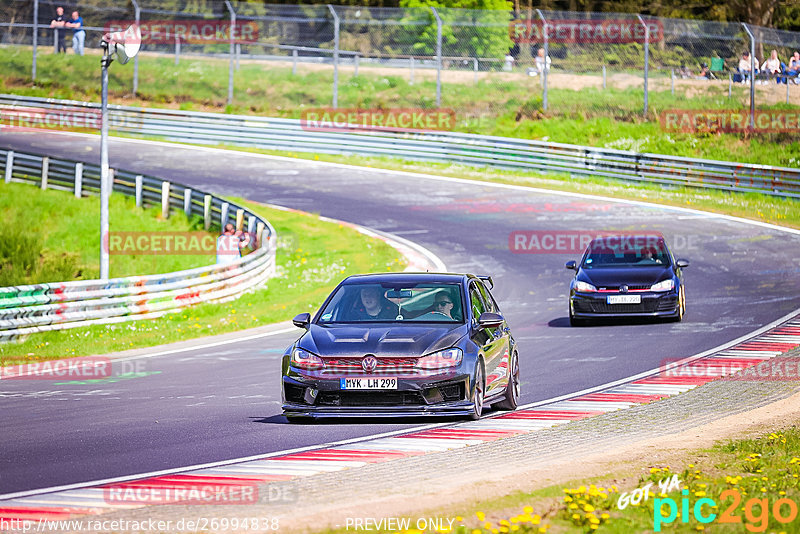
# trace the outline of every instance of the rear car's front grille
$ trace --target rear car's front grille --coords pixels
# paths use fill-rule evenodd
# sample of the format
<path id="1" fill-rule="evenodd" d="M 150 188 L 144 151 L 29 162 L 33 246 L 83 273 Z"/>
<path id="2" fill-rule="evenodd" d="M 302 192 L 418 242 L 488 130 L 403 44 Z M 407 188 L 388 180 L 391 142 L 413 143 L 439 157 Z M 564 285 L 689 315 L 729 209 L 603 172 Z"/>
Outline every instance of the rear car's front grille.
<path id="1" fill-rule="evenodd" d="M 285 397 L 287 402 L 296 403 L 304 403 L 304 396 L 306 388 L 292 384 L 288 383 L 284 383 L 284 391 Z"/>
<path id="2" fill-rule="evenodd" d="M 627 285 L 628 290 L 635 291 L 640 291 L 649 290 L 651 287 L 651 285 Z M 612 286 L 604 286 L 597 288 L 603 290 L 619 290 L 620 285 L 616 285 Z"/>
<path id="3" fill-rule="evenodd" d="M 639 304 L 608 304 L 605 300 L 597 299 L 576 299 L 573 305 L 576 313 L 601 313 L 606 314 L 629 313 L 652 313 L 656 311 L 658 299 L 645 299 Z"/>

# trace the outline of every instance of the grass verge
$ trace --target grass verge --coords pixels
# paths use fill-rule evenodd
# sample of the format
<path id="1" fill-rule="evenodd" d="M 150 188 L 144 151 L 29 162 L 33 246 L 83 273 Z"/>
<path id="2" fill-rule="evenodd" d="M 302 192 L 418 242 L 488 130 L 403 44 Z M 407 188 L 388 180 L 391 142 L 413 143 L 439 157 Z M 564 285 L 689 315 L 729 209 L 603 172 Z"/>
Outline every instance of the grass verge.
<path id="1" fill-rule="evenodd" d="M 745 87 L 736 86 L 729 100 L 727 82 L 692 83 L 677 89 L 675 95 L 664 88 L 650 91 L 648 116 L 642 117 L 643 95 L 641 87 L 599 89 L 582 85 L 577 74 L 573 88 L 550 87 L 548 91 L 549 109 L 543 112 L 540 80 L 520 75 L 512 79 L 501 73 L 490 73 L 476 84 L 467 75 L 462 83 L 445 81 L 442 88 L 442 107 L 456 110 L 455 131 L 524 138 L 692 157 L 787 166 L 799 165 L 800 142 L 793 133 L 760 134 L 751 137 L 716 132 L 711 128 L 698 134 L 662 131 L 658 121 L 659 113 L 672 109 L 746 109 L 749 96 Z M 331 106 L 333 70 L 303 66 L 294 76 L 289 67 L 244 60 L 234 77 L 235 96 L 233 105 L 227 105 L 228 60 L 215 58 L 184 57 L 176 67 L 172 57 L 141 55 L 138 95 L 131 95 L 133 68 L 110 69 L 110 98 L 113 103 L 296 118 L 306 109 Z M 38 79 L 34 84 L 30 78 L 31 52 L 28 48 L 0 46 L 0 91 L 31 96 L 99 101 L 100 81 L 96 54 L 86 56 L 39 54 L 37 62 Z M 436 85 L 432 79 L 422 79 L 411 85 L 401 70 L 385 72 L 364 67 L 358 77 L 344 71 L 339 88 L 338 105 L 342 108 L 378 109 L 407 108 L 435 108 Z M 789 104 L 763 105 L 767 97 L 779 103 L 780 88 L 759 85 L 759 109 L 797 109 Z M 797 103 L 800 87 L 790 87 L 793 102 Z"/>
<path id="2" fill-rule="evenodd" d="M 367 237 L 353 229 L 339 224 L 321 221 L 317 215 L 275 209 L 237 198 L 232 200 L 269 220 L 279 235 L 278 276 L 269 280 L 263 288 L 246 294 L 233 302 L 201 304 L 151 321 L 132 322 L 114 325 L 100 325 L 36 334 L 19 343 L 0 344 L 0 365 L 11 365 L 76 356 L 100 354 L 129 349 L 147 347 L 199 337 L 237 331 L 290 319 L 298 313 L 315 310 L 337 282 L 348 275 L 367 272 L 402 271 L 406 264 L 395 249 L 382 241 Z"/>
<path id="3" fill-rule="evenodd" d="M 65 191 L 51 190 L 42 191 L 32 185 L 15 183 L 0 183 L 0 214 L 4 223 L 0 228 L 0 287 L 70 280 L 95 279 L 99 277 L 100 221 L 100 200 L 95 196 L 78 199 Z M 163 219 L 159 208 L 140 209 L 136 207 L 134 198 L 114 194 L 110 199 L 109 208 L 110 230 L 114 232 L 133 231 L 151 235 L 156 232 L 203 232 L 202 218 L 197 217 L 188 220 L 183 212 L 175 212 L 167 219 Z M 146 273 L 151 274 L 177 271 L 212 264 L 215 260 L 215 255 L 122 255 L 112 254 L 109 259 L 111 277 L 122 277 Z"/>
<path id="4" fill-rule="evenodd" d="M 730 440 L 715 444 L 712 448 L 692 451 L 684 455 L 680 465 L 622 465 L 619 470 L 596 478 L 547 487 L 531 492 L 520 492 L 458 508 L 426 510 L 419 518 L 453 518 L 452 530 L 437 530 L 454 534 L 492 534 L 552 532 L 603 532 L 625 534 L 633 532 L 663 531 L 687 533 L 710 529 L 715 532 L 799 532 L 800 523 L 797 519 L 800 500 L 800 429 L 793 425 L 751 438 Z M 434 529 L 412 529 L 404 532 L 438 532 Z M 325 531 L 329 534 L 345 533 L 346 529 Z M 687 505 L 684 517 L 684 498 Z"/>

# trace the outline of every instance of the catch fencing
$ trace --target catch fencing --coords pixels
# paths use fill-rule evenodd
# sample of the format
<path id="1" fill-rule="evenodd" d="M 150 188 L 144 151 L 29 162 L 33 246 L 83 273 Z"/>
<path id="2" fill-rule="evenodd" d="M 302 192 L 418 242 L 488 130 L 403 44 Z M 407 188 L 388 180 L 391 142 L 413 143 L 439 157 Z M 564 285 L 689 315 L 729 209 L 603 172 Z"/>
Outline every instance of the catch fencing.
<path id="1" fill-rule="evenodd" d="M 745 192 L 757 192 L 775 196 L 800 198 L 800 169 L 678 157 L 519 139 L 448 132 L 396 132 L 364 129 L 356 125 L 317 129 L 300 120 L 120 106 L 109 106 L 111 131 L 127 135 L 163 138 L 170 141 L 200 144 L 221 144 L 297 152 L 397 157 L 409 160 L 443 162 L 566 175 L 573 177 L 599 176 L 629 181 Z M 58 115 L 59 110 L 97 110 L 98 104 L 0 94 L 0 115 L 16 109 L 39 110 L 45 120 L 49 112 Z"/>
<path id="2" fill-rule="evenodd" d="M 228 301 L 236 298 L 245 292 L 262 286 L 267 279 L 276 274 L 276 232 L 268 221 L 235 204 L 210 194 L 156 178 L 118 169 L 112 171 L 114 192 L 135 197 L 137 206 L 155 205 L 162 207 L 162 216 L 168 216 L 170 210 L 183 210 L 188 217 L 202 216 L 206 230 L 229 223 L 238 224 L 256 237 L 259 248 L 234 262 L 163 274 L 124 277 L 107 280 L 87 280 L 27 285 L 0 288 L 0 342 L 9 341 L 33 333 L 153 318 L 199 303 Z M 0 172 L 6 183 L 15 182 L 32 184 L 44 189 L 48 188 L 73 192 L 78 197 L 100 193 L 100 166 L 73 161 L 0 149 Z"/>
<path id="3" fill-rule="evenodd" d="M 321 5 L 273 5 L 231 0 L 208 0 L 200 3 L 177 0 L 166 5 L 156 0 L 132 0 L 127 7 L 102 0 L 78 6 L 86 23 L 87 47 L 97 49 L 103 32 L 136 22 L 146 30 L 141 53 L 171 54 L 177 62 L 200 55 L 226 58 L 230 62 L 226 80 L 220 78 L 218 98 L 230 104 L 236 101 L 236 72 L 245 61 L 267 64 L 278 74 L 325 80 L 331 89 L 320 95 L 309 89 L 282 96 L 280 107 L 289 116 L 303 107 L 324 105 L 348 108 L 381 108 L 391 104 L 381 92 L 401 86 L 402 107 L 415 108 L 445 107 L 454 109 L 463 123 L 481 125 L 478 121 L 510 115 L 535 119 L 541 111 L 572 116 L 607 116 L 617 120 L 629 120 L 668 108 L 745 108 L 785 103 L 800 104 L 800 78 L 768 76 L 742 78 L 737 71 L 743 52 L 754 50 L 758 70 L 774 48 L 787 69 L 793 52 L 800 50 L 800 33 L 743 24 L 640 16 L 635 14 L 534 10 L 518 12 L 443 8 L 387 8 Z M 33 0 L 7 0 L 7 14 L 0 22 L 0 44 L 55 46 L 55 30 L 50 28 L 52 6 Z M 138 57 L 134 62 L 132 89 L 136 94 L 140 78 Z M 57 73 L 37 71 L 35 52 L 31 75 L 57 78 Z"/>

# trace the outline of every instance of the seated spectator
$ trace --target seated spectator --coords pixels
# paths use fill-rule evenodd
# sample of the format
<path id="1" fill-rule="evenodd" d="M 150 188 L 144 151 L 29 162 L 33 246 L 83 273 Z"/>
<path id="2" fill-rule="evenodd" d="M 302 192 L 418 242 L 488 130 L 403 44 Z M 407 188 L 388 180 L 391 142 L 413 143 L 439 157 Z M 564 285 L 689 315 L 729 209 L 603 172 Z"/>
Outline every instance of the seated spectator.
<path id="1" fill-rule="evenodd" d="M 777 75 L 782 72 L 781 67 L 781 62 L 778 56 L 777 50 L 774 49 L 771 51 L 771 55 L 769 59 L 765 60 L 761 67 L 761 71 L 770 77 L 775 76 L 776 78 L 776 83 L 781 83 L 780 79 Z"/>
<path id="2" fill-rule="evenodd" d="M 701 63 L 701 69 L 697 79 L 716 79 L 716 77 L 711 71 L 707 63 Z"/>
<path id="3" fill-rule="evenodd" d="M 685 63 L 681 63 L 681 64 L 680 68 L 678 72 L 679 76 L 683 79 L 687 79 L 692 77 L 691 70 L 687 67 L 686 67 Z"/>
<path id="4" fill-rule="evenodd" d="M 752 67 L 750 53 L 745 51 L 739 61 L 738 68 L 738 73 L 734 77 L 734 82 L 740 81 L 742 84 L 749 82 Z M 758 65 L 757 59 L 754 65 Z"/>
<path id="5" fill-rule="evenodd" d="M 507 72 L 511 72 L 513 70 L 513 66 L 515 61 L 515 59 L 511 54 L 510 52 L 505 55 L 504 61 L 503 70 Z"/>
<path id="6" fill-rule="evenodd" d="M 786 73 L 790 79 L 792 79 L 795 84 L 800 84 L 800 52 L 795 52 L 792 57 L 786 71 Z"/>
<path id="7" fill-rule="evenodd" d="M 537 53 L 537 57 L 535 59 L 535 65 L 539 75 L 542 75 L 545 71 L 545 70 L 549 71 L 551 67 L 551 59 L 549 55 L 545 58 L 545 52 L 543 48 L 540 48 Z"/>

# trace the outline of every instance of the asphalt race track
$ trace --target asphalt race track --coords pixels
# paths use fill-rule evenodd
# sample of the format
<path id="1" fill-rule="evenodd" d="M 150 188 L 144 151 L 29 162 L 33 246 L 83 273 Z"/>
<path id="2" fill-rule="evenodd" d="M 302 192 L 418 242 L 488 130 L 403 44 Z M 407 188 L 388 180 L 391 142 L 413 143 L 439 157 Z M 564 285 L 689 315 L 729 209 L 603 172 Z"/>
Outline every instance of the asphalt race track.
<path id="1" fill-rule="evenodd" d="M 523 404 L 554 397 L 658 367 L 665 360 L 689 356 L 728 342 L 800 307 L 800 235 L 702 214 L 584 198 L 331 166 L 306 161 L 271 159 L 244 153 L 203 150 L 111 139 L 110 166 L 151 174 L 204 190 L 310 211 L 399 235 L 423 245 L 441 257 L 451 271 L 494 275 L 495 293 L 519 343 Z M 0 451 L 0 494 L 160 470 L 331 442 L 419 425 L 420 420 L 408 422 L 362 421 L 347 424 L 289 425 L 280 414 L 279 357 L 300 331 L 137 361 L 140 378 L 87 384 L 47 380 L 21 380 L 0 382 Z M 554 231 L 642 230 L 663 232 L 677 256 L 692 261 L 686 270 L 687 316 L 682 323 L 616 323 L 585 328 L 568 327 L 566 295 L 572 272 L 564 269 L 565 260 L 578 259 L 578 254 L 523 254 L 510 251 L 509 234 L 524 230 Z M 99 163 L 99 138 L 43 133 L 3 133 L 0 146 Z M 303 235 L 294 236 L 302 248 Z"/>

